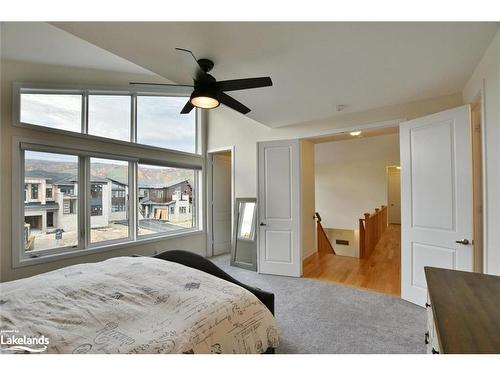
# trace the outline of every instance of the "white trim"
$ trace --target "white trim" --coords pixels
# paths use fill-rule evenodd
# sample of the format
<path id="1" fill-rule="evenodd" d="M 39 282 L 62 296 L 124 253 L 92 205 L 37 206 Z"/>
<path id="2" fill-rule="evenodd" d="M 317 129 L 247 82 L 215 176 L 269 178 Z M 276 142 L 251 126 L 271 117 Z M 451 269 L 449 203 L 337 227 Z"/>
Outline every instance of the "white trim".
<path id="1" fill-rule="evenodd" d="M 126 241 L 100 246 L 96 246 L 85 249 L 71 249 L 74 251 L 68 251 L 58 254 L 49 254 L 34 258 L 30 258 L 13 260 L 13 268 L 19 268 L 36 264 L 52 262 L 58 260 L 72 258 L 97 253 L 101 253 L 109 251 L 118 250 L 135 246 L 158 242 L 171 239 L 195 236 L 204 234 L 203 230 L 194 229 L 196 230 L 190 230 L 182 231 L 171 234 L 145 238 L 138 239 L 134 241 Z"/>
<path id="2" fill-rule="evenodd" d="M 486 134 L 487 130 L 486 121 L 486 92 L 485 88 L 486 82 L 484 78 L 481 82 L 481 86 L 478 95 L 481 95 L 481 142 L 482 164 L 482 175 L 483 179 L 482 183 L 483 197 L 483 267 L 483 273 L 487 274 L 489 273 L 488 252 L 488 207 L 488 180 L 487 165 L 488 161 L 487 156 L 487 143 Z"/>
<path id="3" fill-rule="evenodd" d="M 27 92 L 32 93 L 45 93 L 47 92 L 71 94 L 81 94 L 82 91 L 88 91 L 89 94 L 114 95 L 129 95 L 135 93 L 139 95 L 149 96 L 153 95 L 164 96 L 189 97 L 194 89 L 188 86 L 165 86 L 133 85 L 105 85 L 83 84 L 79 83 L 71 84 L 28 82 L 23 81 L 13 82 L 14 89 L 18 92 L 22 89 Z"/>
<path id="4" fill-rule="evenodd" d="M 199 176 L 203 171 L 203 165 L 199 167 L 195 166 L 186 168 L 192 169 L 195 175 L 192 214 L 196 216 L 193 221 L 196 227 L 185 230 L 181 229 L 172 233 L 167 232 L 138 237 L 137 226 L 129 234 L 128 238 L 92 244 L 90 240 L 91 231 L 89 198 L 90 190 L 90 157 L 101 157 L 128 161 L 130 165 L 137 166 L 142 160 L 129 158 L 118 155 L 90 152 L 86 150 L 90 147 L 84 147 L 74 149 L 69 147 L 59 148 L 57 143 L 52 141 L 43 141 L 27 138 L 13 136 L 12 141 L 12 209 L 13 213 L 12 226 L 12 267 L 16 268 L 21 266 L 76 256 L 93 252 L 111 250 L 126 246 L 128 243 L 137 244 L 145 241 L 167 239 L 182 233 L 203 232 L 200 218 L 202 214 L 200 201 L 203 194 Z M 24 153 L 25 149 L 56 153 L 78 155 L 79 161 L 78 178 L 79 182 L 78 197 L 77 234 L 78 244 L 74 247 L 64 247 L 44 250 L 31 254 L 37 256 L 32 258 L 26 256 L 24 249 L 24 226 L 16 224 L 24 222 L 24 206 L 20 187 L 24 186 Z M 135 205 L 137 190 L 135 179 L 137 174 L 135 167 L 131 176 L 129 166 L 129 226 L 138 223 L 137 212 Z M 158 164 L 168 167 L 172 163 L 158 161 Z"/>
<path id="5" fill-rule="evenodd" d="M 14 82 L 12 93 L 12 122 L 13 126 L 75 137 L 104 142 L 117 145 L 137 146 L 148 150 L 166 152 L 179 155 L 194 157 L 203 158 L 203 154 L 202 150 L 198 150 L 198 144 L 202 141 L 198 138 L 205 135 L 199 129 L 202 123 L 200 114 L 201 110 L 195 108 L 195 153 L 172 149 L 168 149 L 156 146 L 135 143 L 137 139 L 137 96 L 163 96 L 180 97 L 189 96 L 189 94 L 181 94 L 156 88 L 152 91 L 143 91 L 133 90 L 129 87 L 117 86 L 112 86 L 68 85 L 60 85 L 33 83 L 28 83 Z M 20 121 L 20 92 L 52 94 L 75 94 L 82 95 L 82 110 L 81 127 L 79 132 L 47 127 L 35 124 L 25 123 Z M 88 134 L 88 95 L 125 95 L 131 97 L 131 124 L 130 139 L 127 141 L 119 140 Z"/>
<path id="6" fill-rule="evenodd" d="M 233 245 L 234 221 L 235 193 L 235 145 L 222 147 L 211 149 L 207 151 L 207 168 L 206 170 L 207 180 L 207 247 L 206 252 L 209 257 L 214 255 L 213 252 L 213 154 L 227 151 L 231 151 L 231 249 Z"/>

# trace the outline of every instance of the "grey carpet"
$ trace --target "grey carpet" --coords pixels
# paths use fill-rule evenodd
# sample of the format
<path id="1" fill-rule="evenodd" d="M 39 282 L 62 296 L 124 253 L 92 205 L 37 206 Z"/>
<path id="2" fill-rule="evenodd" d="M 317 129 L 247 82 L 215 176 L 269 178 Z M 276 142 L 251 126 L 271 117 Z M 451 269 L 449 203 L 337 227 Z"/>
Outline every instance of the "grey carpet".
<path id="1" fill-rule="evenodd" d="M 266 275 L 230 266 L 228 254 L 210 258 L 216 264 L 241 282 L 275 293 L 276 303 L 276 315 L 280 336 L 280 347 L 277 353 L 425 353 L 424 335 L 426 322 L 426 313 L 424 309 L 395 297 L 379 293 L 361 290 L 337 284 L 320 282 L 308 279 Z"/>

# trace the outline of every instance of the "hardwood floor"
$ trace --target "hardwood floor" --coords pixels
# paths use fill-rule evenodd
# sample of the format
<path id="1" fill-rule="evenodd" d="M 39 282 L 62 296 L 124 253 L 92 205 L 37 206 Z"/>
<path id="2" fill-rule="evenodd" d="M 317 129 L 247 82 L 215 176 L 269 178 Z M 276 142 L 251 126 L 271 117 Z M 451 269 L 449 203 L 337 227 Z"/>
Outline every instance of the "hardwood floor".
<path id="1" fill-rule="evenodd" d="M 376 247 L 368 259 L 361 259 L 350 257 L 323 253 L 321 254 L 317 253 L 309 257 L 304 260 L 303 269 L 304 277 L 323 281 L 339 283 L 346 285 L 380 292 L 388 294 L 400 296 L 400 273 L 401 253 L 400 246 L 401 230 L 400 225 L 389 225 Z"/>

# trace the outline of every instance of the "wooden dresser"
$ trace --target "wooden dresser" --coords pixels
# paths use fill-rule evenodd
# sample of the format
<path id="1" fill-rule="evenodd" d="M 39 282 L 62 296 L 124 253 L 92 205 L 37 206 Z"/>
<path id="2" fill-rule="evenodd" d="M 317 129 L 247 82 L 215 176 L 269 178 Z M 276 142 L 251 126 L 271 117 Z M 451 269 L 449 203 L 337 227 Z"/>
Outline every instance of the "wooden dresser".
<path id="1" fill-rule="evenodd" d="M 475 273 L 458 271 L 431 267 L 425 267 L 425 272 L 428 288 L 428 301 L 426 305 L 428 317 L 427 331 L 425 337 L 429 353 L 463 354 L 476 353 L 500 353 L 500 277 Z"/>

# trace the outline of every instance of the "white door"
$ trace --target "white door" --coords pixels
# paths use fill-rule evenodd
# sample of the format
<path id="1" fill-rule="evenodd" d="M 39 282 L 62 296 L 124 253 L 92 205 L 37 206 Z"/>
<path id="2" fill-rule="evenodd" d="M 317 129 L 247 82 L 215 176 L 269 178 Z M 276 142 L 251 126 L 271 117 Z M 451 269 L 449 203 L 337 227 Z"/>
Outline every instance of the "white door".
<path id="1" fill-rule="evenodd" d="M 300 219 L 300 149 L 298 140 L 285 141 L 263 142 L 258 143 L 258 200 L 259 222 L 259 272 L 271 274 L 300 277 L 302 273 Z"/>
<path id="2" fill-rule="evenodd" d="M 425 266 L 471 271 L 473 263 L 472 232 L 472 167 L 469 106 L 463 106 L 403 123 L 400 128 L 402 213 L 402 298 L 423 306 L 426 300 L 427 288 L 424 272 Z"/>
<path id="3" fill-rule="evenodd" d="M 232 211 L 231 202 L 231 156 L 224 154 L 212 154 L 212 177 L 213 181 L 212 186 L 212 216 L 213 214 L 212 227 L 213 255 L 217 255 L 230 252 L 231 248 L 231 240 L 232 236 L 231 229 L 231 215 Z"/>
<path id="4" fill-rule="evenodd" d="M 388 220 L 389 224 L 401 224 L 401 202 L 400 179 L 400 171 L 395 167 L 390 167 L 388 170 Z"/>

